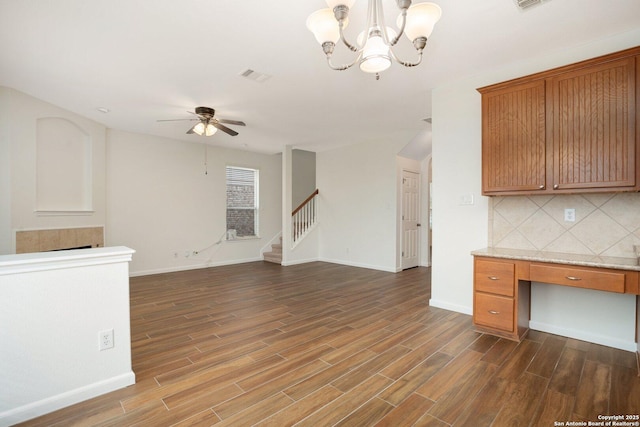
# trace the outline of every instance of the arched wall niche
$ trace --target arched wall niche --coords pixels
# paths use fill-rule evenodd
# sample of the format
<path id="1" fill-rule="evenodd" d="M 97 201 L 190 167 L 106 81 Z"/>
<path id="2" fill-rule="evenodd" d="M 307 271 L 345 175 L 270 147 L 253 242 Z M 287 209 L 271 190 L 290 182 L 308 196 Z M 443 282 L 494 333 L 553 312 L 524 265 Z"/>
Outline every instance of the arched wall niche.
<path id="1" fill-rule="evenodd" d="M 76 124 L 68 119 L 57 117 L 37 118 L 36 151 L 36 208 L 38 212 L 88 212 L 92 210 L 92 145 L 90 135 Z"/>

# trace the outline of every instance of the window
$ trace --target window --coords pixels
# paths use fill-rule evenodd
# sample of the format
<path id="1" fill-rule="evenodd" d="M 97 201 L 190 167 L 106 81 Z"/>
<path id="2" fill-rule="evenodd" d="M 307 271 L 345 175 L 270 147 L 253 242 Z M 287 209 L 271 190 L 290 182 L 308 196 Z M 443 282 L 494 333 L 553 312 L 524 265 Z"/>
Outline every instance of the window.
<path id="1" fill-rule="evenodd" d="M 258 193 L 259 171 L 255 169 L 227 166 L 226 171 L 227 219 L 227 239 L 232 239 L 235 237 L 254 237 L 258 235 Z"/>

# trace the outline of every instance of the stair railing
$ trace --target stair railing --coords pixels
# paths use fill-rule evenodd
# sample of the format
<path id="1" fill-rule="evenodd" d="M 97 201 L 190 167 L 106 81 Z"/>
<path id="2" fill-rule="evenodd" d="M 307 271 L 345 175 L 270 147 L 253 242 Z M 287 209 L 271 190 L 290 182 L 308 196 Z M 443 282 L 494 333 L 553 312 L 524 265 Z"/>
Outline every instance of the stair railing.
<path id="1" fill-rule="evenodd" d="M 317 197 L 319 193 L 319 189 L 317 189 L 292 212 L 292 238 L 294 245 L 306 235 L 317 222 Z"/>

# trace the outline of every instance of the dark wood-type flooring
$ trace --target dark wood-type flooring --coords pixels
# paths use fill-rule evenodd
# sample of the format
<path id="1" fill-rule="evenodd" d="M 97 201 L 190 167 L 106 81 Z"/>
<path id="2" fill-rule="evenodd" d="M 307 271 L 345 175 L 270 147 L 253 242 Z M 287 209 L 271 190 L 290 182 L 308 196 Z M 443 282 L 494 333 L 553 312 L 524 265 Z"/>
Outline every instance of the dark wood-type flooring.
<path id="1" fill-rule="evenodd" d="M 24 423 L 29 426 L 313 426 L 553 426 L 555 421 L 598 421 L 598 415 L 640 413 L 640 379 L 636 376 L 636 354 L 534 331 L 520 344 L 473 331 L 470 316 L 430 307 L 430 270 L 422 267 L 395 274 L 318 262 L 288 267 L 258 262 L 246 264 L 142 277 L 131 279 L 132 358 L 137 384 Z"/>

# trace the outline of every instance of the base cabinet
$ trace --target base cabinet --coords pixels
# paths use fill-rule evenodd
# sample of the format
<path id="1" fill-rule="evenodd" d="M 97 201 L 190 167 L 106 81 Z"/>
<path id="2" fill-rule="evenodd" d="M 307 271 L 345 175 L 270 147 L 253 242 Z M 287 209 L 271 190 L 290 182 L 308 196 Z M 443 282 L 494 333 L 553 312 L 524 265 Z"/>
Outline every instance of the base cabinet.
<path id="1" fill-rule="evenodd" d="M 518 280 L 524 274 L 528 275 L 528 264 L 509 260 L 499 260 L 490 258 L 474 257 L 474 296 L 473 321 L 476 328 L 480 331 L 519 341 L 525 336 L 528 330 L 529 314 L 530 282 Z"/>

